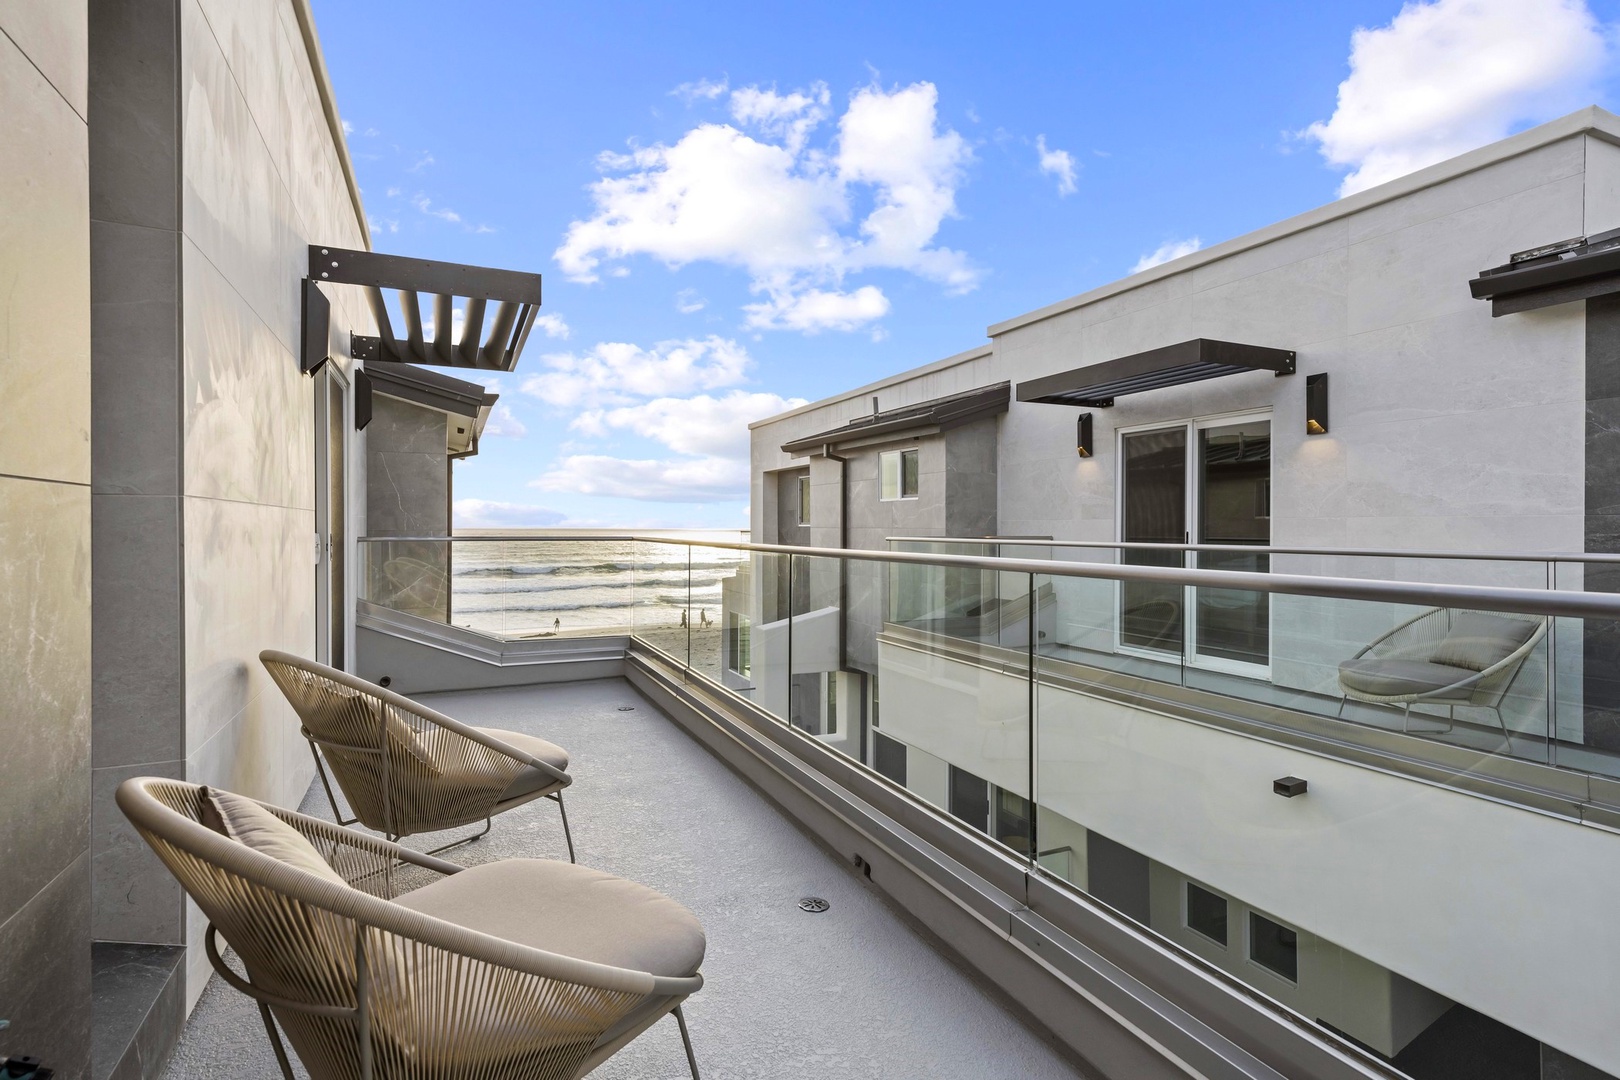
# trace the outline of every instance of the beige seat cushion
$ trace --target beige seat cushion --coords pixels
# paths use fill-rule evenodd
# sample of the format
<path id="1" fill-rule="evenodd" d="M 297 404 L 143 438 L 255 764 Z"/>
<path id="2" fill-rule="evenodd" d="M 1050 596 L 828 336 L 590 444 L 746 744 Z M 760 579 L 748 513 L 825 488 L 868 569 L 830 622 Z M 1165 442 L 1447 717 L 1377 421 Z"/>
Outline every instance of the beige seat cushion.
<path id="1" fill-rule="evenodd" d="M 1366 658 L 1343 661 L 1339 666 L 1339 676 L 1342 687 L 1346 690 L 1377 697 L 1427 697 L 1447 687 L 1474 677 L 1478 672 L 1468 669 L 1415 660 Z M 1435 700 L 1464 700 L 1473 693 L 1476 686 L 1472 683 Z"/>
<path id="2" fill-rule="evenodd" d="M 341 875 L 328 864 L 318 851 L 303 835 L 256 802 L 234 793 L 203 787 L 200 791 L 203 823 L 250 848 L 305 871 L 347 886 Z"/>
<path id="3" fill-rule="evenodd" d="M 566 771 L 569 760 L 568 752 L 562 748 L 540 738 L 504 729 L 480 728 L 478 730 L 562 771 Z M 526 766 L 514 778 L 501 797 L 501 802 L 557 786 L 559 781 L 539 770 Z"/>
<path id="4" fill-rule="evenodd" d="M 398 905 L 500 938 L 564 956 L 671 977 L 686 977 L 699 970 L 707 942 L 702 926 L 687 908 L 651 889 L 597 870 L 558 861 L 514 859 L 468 868 L 396 899 Z"/>

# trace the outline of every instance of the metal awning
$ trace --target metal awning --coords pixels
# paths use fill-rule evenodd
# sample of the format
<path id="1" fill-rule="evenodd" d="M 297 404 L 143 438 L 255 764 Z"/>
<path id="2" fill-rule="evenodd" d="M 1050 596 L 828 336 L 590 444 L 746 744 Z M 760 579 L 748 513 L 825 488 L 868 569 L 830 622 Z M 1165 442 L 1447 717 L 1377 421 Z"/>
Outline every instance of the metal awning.
<path id="1" fill-rule="evenodd" d="M 1469 283 L 1473 298 L 1491 300 L 1493 317 L 1620 292 L 1620 229 L 1603 233 L 1573 238 L 1514 253 L 1507 263 L 1483 271 Z"/>
<path id="2" fill-rule="evenodd" d="M 1296 357 L 1293 351 L 1201 338 L 1019 383 L 1016 396 L 1019 401 L 1087 407 L 1111 407 L 1120 396 L 1256 370 L 1268 370 L 1279 376 L 1294 374 Z"/>
<path id="3" fill-rule="evenodd" d="M 1006 412 L 1010 398 L 1010 382 L 1001 382 L 948 396 L 858 417 L 843 426 L 782 444 L 781 450 L 787 454 L 798 455 L 886 437 L 903 437 L 908 434 L 948 430 L 980 418 Z"/>
<path id="4" fill-rule="evenodd" d="M 513 371 L 541 304 L 541 275 L 368 252 L 311 245 L 305 287 L 305 370 L 313 370 L 323 359 L 325 337 L 324 326 L 318 331 L 309 324 L 325 305 L 317 284 L 348 284 L 364 287 L 379 333 L 375 336 L 351 334 L 351 355 L 364 362 L 389 361 L 499 371 Z M 404 323 L 404 338 L 396 337 L 382 290 L 396 289 Z M 452 313 L 459 300 L 464 308 L 464 329 L 459 343 L 452 341 Z M 434 340 L 425 340 L 421 295 L 430 295 Z M 485 320 L 491 304 L 495 305 L 486 335 Z"/>

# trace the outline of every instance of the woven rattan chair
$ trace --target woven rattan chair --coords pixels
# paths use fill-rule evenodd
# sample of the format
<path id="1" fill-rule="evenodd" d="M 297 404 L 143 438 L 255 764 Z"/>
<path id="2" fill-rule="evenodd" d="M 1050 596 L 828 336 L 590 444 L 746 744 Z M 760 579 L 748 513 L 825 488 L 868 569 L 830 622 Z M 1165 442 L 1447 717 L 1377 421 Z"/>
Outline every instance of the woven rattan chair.
<path id="1" fill-rule="evenodd" d="M 389 690 L 330 667 L 284 652 L 265 650 L 259 658 L 299 716 L 338 824 L 360 823 L 395 840 L 408 835 L 452 829 L 484 821 L 484 830 L 433 851 L 476 839 L 489 831 L 493 816 L 542 798 L 558 803 L 571 863 L 575 855 L 562 792 L 571 782 L 566 751 L 546 741 L 516 732 L 468 726 Z M 354 815 L 344 819 L 327 776 L 328 764 Z"/>
<path id="2" fill-rule="evenodd" d="M 1546 618 L 1438 608 L 1415 615 L 1378 638 L 1338 667 L 1342 696 L 1340 716 L 1348 700 L 1402 706 L 1403 731 L 1409 734 L 1444 734 L 1453 730 L 1457 705 L 1491 709 L 1508 743 L 1512 737 L 1499 707 L 1528 657 L 1546 634 Z M 1426 703 L 1447 705 L 1448 717 L 1445 728 L 1413 731 L 1409 723 L 1412 705 Z"/>
<path id="3" fill-rule="evenodd" d="M 703 930 L 688 910 L 645 887 L 593 870 L 552 860 L 515 859 L 466 868 L 315 818 L 257 803 L 308 841 L 336 875 L 266 853 L 205 825 L 205 789 L 179 781 L 144 776 L 124 781 L 115 793 L 118 806 L 210 920 L 205 937 L 208 958 L 225 982 L 256 1000 L 284 1078 L 294 1077 L 278 1027 L 313 1080 L 564 1080 L 587 1074 L 669 1012 L 677 1019 L 693 1078 L 699 1075 L 680 1004 L 702 986 Z M 394 898 L 400 879 L 409 873 L 437 880 Z M 650 971 L 600 961 L 602 956 L 645 959 Z M 234 950 L 245 976 L 221 957 L 217 935 Z"/>

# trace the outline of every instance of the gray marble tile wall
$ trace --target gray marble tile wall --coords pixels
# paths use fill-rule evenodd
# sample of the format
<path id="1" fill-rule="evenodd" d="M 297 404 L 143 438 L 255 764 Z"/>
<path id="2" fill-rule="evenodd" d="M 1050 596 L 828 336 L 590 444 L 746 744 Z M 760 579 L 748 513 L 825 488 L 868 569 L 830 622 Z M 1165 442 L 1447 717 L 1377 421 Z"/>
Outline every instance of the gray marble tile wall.
<path id="1" fill-rule="evenodd" d="M 11 1023 L 0 1035 L 0 1055 L 36 1055 L 66 1080 L 88 1075 L 90 1014 L 90 796 L 91 532 L 90 269 L 85 10 L 72 4 L 0 5 L 0 103 L 0 281 L 0 381 L 8 406 L 43 420 L 0 431 L 0 743 L 6 747 L 4 783 L 0 783 L 0 1015 Z"/>
<path id="2" fill-rule="evenodd" d="M 1597 553 L 1620 553 L 1620 295 L 1586 300 L 1585 551 Z M 1587 619 L 1582 626 L 1582 737 L 1587 744 L 1620 751 L 1620 623 Z M 1620 591 L 1620 572 L 1610 567 L 1592 566 L 1585 569 L 1584 581 L 1587 591 Z"/>

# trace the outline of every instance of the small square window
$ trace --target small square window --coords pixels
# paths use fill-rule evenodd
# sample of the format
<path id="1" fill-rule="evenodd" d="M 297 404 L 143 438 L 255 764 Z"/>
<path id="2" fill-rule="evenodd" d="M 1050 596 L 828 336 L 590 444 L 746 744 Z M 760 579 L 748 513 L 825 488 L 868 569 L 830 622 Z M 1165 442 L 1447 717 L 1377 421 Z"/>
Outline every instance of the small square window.
<path id="1" fill-rule="evenodd" d="M 1186 911 L 1185 920 L 1186 926 L 1224 948 L 1228 943 L 1228 902 L 1226 898 L 1201 887 L 1191 881 L 1186 881 Z"/>
<path id="2" fill-rule="evenodd" d="M 1249 914 L 1249 958 L 1259 965 L 1291 982 L 1297 982 L 1298 966 L 1297 932 L 1251 910 Z"/>
<path id="3" fill-rule="evenodd" d="M 880 456 L 881 499 L 887 500 L 918 498 L 920 481 L 919 472 L 919 451 L 915 449 L 887 452 Z"/>

